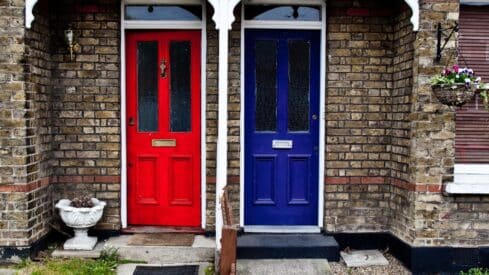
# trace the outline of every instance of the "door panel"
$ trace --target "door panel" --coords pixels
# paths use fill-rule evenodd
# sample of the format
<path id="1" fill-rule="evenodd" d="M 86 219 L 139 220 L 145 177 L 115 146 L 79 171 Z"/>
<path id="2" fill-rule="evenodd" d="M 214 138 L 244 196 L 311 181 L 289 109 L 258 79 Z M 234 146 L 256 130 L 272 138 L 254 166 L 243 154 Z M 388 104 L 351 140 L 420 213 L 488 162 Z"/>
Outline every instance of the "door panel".
<path id="1" fill-rule="evenodd" d="M 317 225 L 318 205 L 318 196 L 319 94 L 319 57 L 320 31 L 270 30 L 246 30 L 245 37 L 245 225 Z"/>
<path id="2" fill-rule="evenodd" d="M 311 197 L 309 190 L 308 190 L 311 184 L 310 181 L 310 156 L 288 156 L 288 177 L 287 182 L 288 204 L 302 204 L 306 205 L 310 203 Z"/>
<path id="3" fill-rule="evenodd" d="M 254 155 L 253 170 L 254 173 L 252 182 L 253 186 L 254 193 L 254 198 L 253 200 L 255 204 L 259 204 L 274 205 L 275 203 L 276 168 L 276 156 L 272 156 Z"/>
<path id="4" fill-rule="evenodd" d="M 126 36 L 127 119 L 128 185 L 128 224 L 134 225 L 200 226 L 200 97 L 200 31 L 127 31 Z"/>

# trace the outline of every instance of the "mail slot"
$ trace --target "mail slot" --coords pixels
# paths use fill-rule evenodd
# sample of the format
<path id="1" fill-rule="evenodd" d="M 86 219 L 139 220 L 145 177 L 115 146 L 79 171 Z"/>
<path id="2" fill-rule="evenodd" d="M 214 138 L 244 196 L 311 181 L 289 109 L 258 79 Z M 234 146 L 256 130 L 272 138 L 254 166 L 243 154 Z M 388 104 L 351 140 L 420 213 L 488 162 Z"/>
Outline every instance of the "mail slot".
<path id="1" fill-rule="evenodd" d="M 152 142 L 152 146 L 155 147 L 176 147 L 176 140 L 174 139 L 153 139 Z"/>
<path id="2" fill-rule="evenodd" d="M 275 149 L 292 149 L 293 145 L 293 141 L 291 140 L 272 140 L 272 148 Z"/>

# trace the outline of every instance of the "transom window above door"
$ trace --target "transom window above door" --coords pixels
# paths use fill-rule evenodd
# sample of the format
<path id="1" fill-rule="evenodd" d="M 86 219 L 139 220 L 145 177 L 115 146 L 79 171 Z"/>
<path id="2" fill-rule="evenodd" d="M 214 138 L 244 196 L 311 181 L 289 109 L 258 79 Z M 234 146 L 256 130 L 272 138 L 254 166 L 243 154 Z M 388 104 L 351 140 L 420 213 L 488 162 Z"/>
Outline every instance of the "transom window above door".
<path id="1" fill-rule="evenodd" d="M 321 21 L 321 6 L 312 6 L 290 5 L 245 5 L 245 20 L 254 20 L 277 21 Z"/>
<path id="2" fill-rule="evenodd" d="M 129 5 L 125 7 L 125 20 L 163 20 L 186 21 L 198 21 L 202 20 L 202 5 Z"/>
<path id="3" fill-rule="evenodd" d="M 199 0 L 124 0 L 124 6 L 123 14 L 124 19 L 123 23 L 125 29 L 170 29 L 174 30 L 181 29 L 185 30 L 196 29 L 205 29 L 205 20 L 201 20 L 205 17 L 205 4 Z"/>

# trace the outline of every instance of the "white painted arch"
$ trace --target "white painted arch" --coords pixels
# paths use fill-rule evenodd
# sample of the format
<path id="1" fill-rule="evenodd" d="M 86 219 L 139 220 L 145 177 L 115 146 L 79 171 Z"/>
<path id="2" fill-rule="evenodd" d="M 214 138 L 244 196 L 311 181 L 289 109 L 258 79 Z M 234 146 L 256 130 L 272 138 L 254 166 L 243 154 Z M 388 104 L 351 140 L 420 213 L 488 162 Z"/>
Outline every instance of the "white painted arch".
<path id="1" fill-rule="evenodd" d="M 229 30 L 231 29 L 231 25 L 235 19 L 233 12 L 234 8 L 241 0 L 208 0 L 214 9 L 213 21 L 216 23 L 216 28 L 219 29 L 223 28 Z M 412 8 L 412 14 L 411 21 L 413 25 L 413 31 L 419 31 L 419 0 L 405 0 L 407 4 Z M 38 0 L 25 0 L 25 27 L 29 30 L 34 19 L 33 9 Z"/>
<path id="2" fill-rule="evenodd" d="M 28 29 L 30 29 L 33 21 L 34 20 L 33 9 L 38 0 L 26 0 L 25 3 L 25 27 Z"/>

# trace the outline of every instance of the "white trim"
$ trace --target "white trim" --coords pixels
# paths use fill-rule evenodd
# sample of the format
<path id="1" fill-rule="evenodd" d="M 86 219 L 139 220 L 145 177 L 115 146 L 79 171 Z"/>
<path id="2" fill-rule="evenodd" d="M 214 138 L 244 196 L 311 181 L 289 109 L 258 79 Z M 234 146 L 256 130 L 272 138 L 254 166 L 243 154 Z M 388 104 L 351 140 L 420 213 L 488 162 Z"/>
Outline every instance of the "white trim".
<path id="1" fill-rule="evenodd" d="M 228 131 L 227 127 L 228 111 L 228 74 L 229 32 L 232 23 L 235 19 L 233 13 L 234 8 L 241 0 L 208 0 L 214 8 L 213 19 L 219 32 L 218 39 L 219 44 L 218 75 L 218 129 L 216 155 L 216 185 L 215 210 L 216 248 L 219 252 L 221 248 L 221 237 L 223 225 L 223 221 L 221 205 L 221 198 L 227 183 L 227 179 Z"/>
<path id="2" fill-rule="evenodd" d="M 25 27 L 28 29 L 32 28 L 31 27 L 31 25 L 35 18 L 33 11 L 35 4 L 39 1 L 37 0 L 26 0 L 25 3 Z"/>
<path id="3" fill-rule="evenodd" d="M 320 233 L 321 231 L 320 227 L 316 226 L 245 226 L 244 228 L 244 232 L 251 233 Z"/>
<path id="4" fill-rule="evenodd" d="M 148 4 L 155 5 L 163 5 L 167 4 L 168 5 L 172 4 L 185 5 L 198 5 L 202 4 L 202 0 L 125 0 L 125 4 L 128 5 L 150 5 Z"/>
<path id="5" fill-rule="evenodd" d="M 450 194 L 489 194 L 489 164 L 454 164 L 454 183 L 448 183 L 444 191 Z"/>
<path id="6" fill-rule="evenodd" d="M 121 70 L 120 83 L 121 91 L 120 89 L 121 103 L 121 114 L 120 118 L 121 122 L 121 191 L 121 220 L 122 228 L 127 228 L 128 224 L 127 215 L 127 149 L 127 140 L 126 117 L 126 60 L 125 29 L 121 26 L 121 35 L 120 33 L 121 41 L 120 45 L 121 61 Z M 121 25 L 123 27 L 125 12 L 124 6 L 124 1 L 121 1 Z"/>
<path id="7" fill-rule="evenodd" d="M 313 30 L 320 30 L 322 27 L 322 22 L 320 21 L 310 22 L 312 21 L 286 21 L 264 20 L 245 20 L 243 22 L 244 28 L 267 29 L 290 29 Z"/>
<path id="8" fill-rule="evenodd" d="M 295 227 L 296 232 L 306 233 L 309 228 L 317 228 L 318 233 L 323 226 L 324 218 L 324 179 L 325 169 L 324 165 L 325 153 L 325 130 L 326 124 L 325 120 L 326 112 L 325 108 L 326 88 L 326 2 L 311 0 L 310 4 L 321 4 L 321 14 L 322 20 L 319 22 L 297 21 L 299 22 L 277 21 L 270 21 L 244 20 L 244 5 L 242 5 L 241 16 L 241 34 L 240 99 L 240 191 L 240 226 L 245 228 L 245 232 L 268 232 L 277 227 L 263 226 L 246 226 L 244 221 L 245 203 L 245 197 L 244 193 L 245 183 L 245 163 L 244 159 L 245 153 L 245 91 L 244 87 L 245 79 L 245 36 L 245 28 L 273 29 L 292 29 L 321 30 L 320 49 L 320 77 L 319 136 L 319 157 L 318 182 L 319 186 L 318 193 L 318 213 L 317 226 Z M 267 3 L 274 2 L 269 0 L 255 0 L 253 4 Z M 297 3 L 297 1 L 285 1 L 286 3 Z M 278 4 L 284 4 L 284 1 L 275 1 Z M 300 4 L 306 4 L 304 1 Z M 279 234 L 284 232 L 275 232 Z"/>
<path id="9" fill-rule="evenodd" d="M 405 0 L 406 3 L 411 7 L 412 11 L 411 22 L 413 25 L 413 31 L 415 31 L 415 32 L 419 30 L 420 20 L 420 13 L 419 0 Z"/>
<path id="10" fill-rule="evenodd" d="M 455 183 L 451 183 L 446 185 L 446 193 L 453 194 L 489 194 L 489 183 L 487 184 L 465 184 Z"/>
<path id="11" fill-rule="evenodd" d="M 202 0 L 158 0 L 148 1 L 126 0 L 121 2 L 121 40 L 120 47 L 121 57 L 121 79 L 120 83 L 121 89 L 120 93 L 121 99 L 121 215 L 121 220 L 122 228 L 127 228 L 128 224 L 127 217 L 127 131 L 125 122 L 126 116 L 126 67 L 125 44 L 125 31 L 128 29 L 197 29 L 201 30 L 201 120 L 201 150 L 200 154 L 201 160 L 201 228 L 205 229 L 206 223 L 206 141 L 206 93 L 207 37 L 206 22 L 207 18 L 206 1 Z M 142 4 L 154 3 L 165 4 L 173 3 L 178 4 L 202 4 L 202 22 L 190 21 L 142 21 L 132 20 L 131 22 L 125 21 L 125 5 L 136 2 Z M 179 26 L 175 26 L 176 22 L 178 22 Z M 150 26 L 144 24 L 150 22 Z"/>
<path id="12" fill-rule="evenodd" d="M 244 197 L 244 182 L 245 178 L 244 171 L 245 171 L 244 166 L 245 164 L 244 159 L 245 155 L 244 151 L 245 145 L 245 132 L 244 134 L 245 129 L 244 116 L 245 116 L 244 103 L 245 98 L 244 91 L 244 83 L 245 79 L 244 75 L 245 71 L 245 66 L 244 62 L 245 56 L 244 49 L 245 45 L 244 32 L 245 34 L 244 23 L 244 3 L 241 6 L 241 22 L 240 49 L 241 49 L 240 54 L 240 127 L 240 185 L 240 219 L 239 223 L 242 228 L 244 225 L 244 210 L 245 206 Z"/>
<path id="13" fill-rule="evenodd" d="M 321 61 L 320 66 L 320 94 L 319 127 L 319 173 L 318 177 L 319 177 L 318 220 L 318 225 L 321 229 L 323 227 L 324 219 L 324 186 L 325 164 L 325 154 L 326 132 L 326 109 L 325 105 L 326 99 L 326 92 L 327 94 L 326 85 L 327 72 L 326 65 L 326 34 L 327 30 L 326 13 L 326 4 L 324 1 L 321 6 L 322 10 L 321 17 L 322 18 L 320 58 Z"/>
<path id="14" fill-rule="evenodd" d="M 207 6 L 205 0 L 197 0 L 202 3 L 201 46 L 201 228 L 205 230 L 206 222 L 206 178 L 206 105 L 206 96 L 207 88 L 206 90 L 207 76 L 207 34 L 206 30 L 207 26 Z"/>
<path id="15" fill-rule="evenodd" d="M 192 29 L 202 29 L 202 25 L 203 25 L 201 21 L 183 21 L 161 20 L 128 20 L 124 22 L 124 28 L 127 29 L 183 29 L 187 30 Z"/>
<path id="16" fill-rule="evenodd" d="M 454 169 L 455 174 L 459 173 L 474 174 L 482 174 L 489 175 L 489 164 L 455 164 L 454 167 L 455 171 Z"/>

